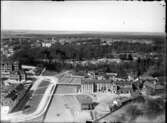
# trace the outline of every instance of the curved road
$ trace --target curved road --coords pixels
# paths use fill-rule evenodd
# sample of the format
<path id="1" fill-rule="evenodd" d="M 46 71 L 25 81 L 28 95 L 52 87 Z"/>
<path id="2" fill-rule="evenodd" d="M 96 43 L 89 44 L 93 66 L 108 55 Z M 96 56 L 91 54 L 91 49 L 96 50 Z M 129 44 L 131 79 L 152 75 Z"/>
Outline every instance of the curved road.
<path id="1" fill-rule="evenodd" d="M 8 121 L 15 122 L 21 122 L 33 119 L 38 117 L 42 115 L 46 110 L 50 101 L 52 96 L 51 96 L 53 93 L 56 87 L 57 82 L 58 82 L 57 78 L 49 76 L 39 76 L 39 78 L 34 84 L 31 89 L 31 90 L 35 90 L 38 89 L 38 85 L 43 81 L 45 80 L 49 80 L 50 82 L 50 83 L 44 94 L 38 107 L 35 112 L 34 112 L 30 114 L 23 114 L 22 112 L 18 112 L 10 114 L 9 114 L 6 116 L 8 120 Z M 1 120 L 3 120 L 2 118 Z"/>

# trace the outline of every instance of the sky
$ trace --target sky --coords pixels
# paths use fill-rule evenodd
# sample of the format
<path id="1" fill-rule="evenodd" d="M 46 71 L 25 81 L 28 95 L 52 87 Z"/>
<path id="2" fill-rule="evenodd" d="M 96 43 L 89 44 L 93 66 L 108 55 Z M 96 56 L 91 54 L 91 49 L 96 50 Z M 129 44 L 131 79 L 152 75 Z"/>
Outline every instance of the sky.
<path id="1" fill-rule="evenodd" d="M 63 2 L 43 1 L 1 1 L 1 26 L 2 30 L 26 30 L 59 31 L 97 31 L 120 32 L 165 32 L 165 3 L 161 1 L 162 2 L 144 2 L 134 1 L 136 2 L 118 1 L 78 1 L 80 2 L 72 1 Z"/>

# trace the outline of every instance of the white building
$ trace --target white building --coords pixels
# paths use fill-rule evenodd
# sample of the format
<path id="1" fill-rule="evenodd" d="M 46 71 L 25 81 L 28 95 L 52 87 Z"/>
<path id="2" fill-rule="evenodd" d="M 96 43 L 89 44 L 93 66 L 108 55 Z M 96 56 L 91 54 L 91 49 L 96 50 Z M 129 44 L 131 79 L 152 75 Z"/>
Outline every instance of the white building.
<path id="1" fill-rule="evenodd" d="M 85 79 L 81 81 L 81 93 L 89 93 L 104 92 L 102 93 L 106 92 L 117 93 L 117 86 L 110 80 L 104 80 L 90 79 Z"/>
<path id="2" fill-rule="evenodd" d="M 49 42 L 42 42 L 42 47 L 51 47 L 52 44 Z"/>

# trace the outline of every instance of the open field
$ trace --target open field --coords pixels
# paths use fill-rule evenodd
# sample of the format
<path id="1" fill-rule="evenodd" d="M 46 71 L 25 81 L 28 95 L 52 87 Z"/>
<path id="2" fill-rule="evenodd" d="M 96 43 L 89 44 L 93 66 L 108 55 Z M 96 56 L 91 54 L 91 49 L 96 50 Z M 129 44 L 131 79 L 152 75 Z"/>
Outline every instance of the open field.
<path id="1" fill-rule="evenodd" d="M 44 122 L 71 122 L 79 120 L 78 117 L 82 115 L 83 113 L 81 110 L 81 106 L 75 95 L 54 95 L 53 99 L 49 107 L 45 117 Z M 87 117 L 89 120 L 90 116 L 89 113 L 84 112 L 84 115 L 85 114 L 89 116 Z"/>

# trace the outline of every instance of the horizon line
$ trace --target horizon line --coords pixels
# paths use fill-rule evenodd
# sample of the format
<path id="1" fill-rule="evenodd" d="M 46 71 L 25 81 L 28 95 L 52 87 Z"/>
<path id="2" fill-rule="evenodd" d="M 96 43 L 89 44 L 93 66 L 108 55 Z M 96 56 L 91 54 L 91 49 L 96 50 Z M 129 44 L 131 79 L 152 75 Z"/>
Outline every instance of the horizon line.
<path id="1" fill-rule="evenodd" d="M 136 32 L 121 31 L 95 31 L 91 30 L 93 31 L 79 30 L 74 30 L 76 31 L 70 30 L 42 30 L 30 29 L 26 30 L 28 29 L 1 29 L 1 33 L 7 31 L 9 31 L 13 32 L 11 31 L 15 32 L 13 31 L 18 32 L 24 31 L 31 32 L 54 32 L 52 33 L 56 32 L 54 33 L 58 32 L 62 32 L 77 33 L 127 33 L 125 34 L 129 33 L 133 34 L 131 33 L 135 34 L 133 33 L 138 33 L 139 35 L 139 33 L 143 34 L 141 33 L 152 34 L 166 34 L 166 32 L 146 32 L 142 31 L 144 32 L 140 32 L 134 31 Z"/>

